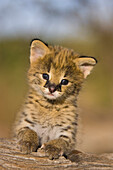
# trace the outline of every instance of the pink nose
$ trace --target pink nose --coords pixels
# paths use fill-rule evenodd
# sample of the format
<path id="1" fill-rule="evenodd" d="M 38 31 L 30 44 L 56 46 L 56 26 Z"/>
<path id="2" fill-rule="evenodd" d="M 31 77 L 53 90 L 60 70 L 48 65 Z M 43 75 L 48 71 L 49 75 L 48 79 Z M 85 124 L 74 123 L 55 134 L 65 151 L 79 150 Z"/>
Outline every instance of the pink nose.
<path id="1" fill-rule="evenodd" d="M 49 89 L 50 93 L 52 93 L 56 91 L 56 90 L 55 86 L 50 86 Z"/>

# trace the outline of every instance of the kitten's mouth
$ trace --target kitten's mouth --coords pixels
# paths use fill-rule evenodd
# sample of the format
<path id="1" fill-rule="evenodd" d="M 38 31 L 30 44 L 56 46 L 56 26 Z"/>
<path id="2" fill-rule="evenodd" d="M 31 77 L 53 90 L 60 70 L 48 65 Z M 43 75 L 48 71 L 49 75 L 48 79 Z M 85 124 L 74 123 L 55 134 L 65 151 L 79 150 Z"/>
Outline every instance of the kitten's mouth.
<path id="1" fill-rule="evenodd" d="M 59 96 L 53 93 L 48 93 L 50 92 L 46 93 L 45 94 L 44 96 L 49 99 L 52 100 L 54 100 L 59 97 Z"/>
<path id="2" fill-rule="evenodd" d="M 60 97 L 60 94 L 56 91 L 52 93 L 47 89 L 45 89 L 44 94 L 44 95 L 47 99 L 54 100 L 55 100 Z"/>
<path id="3" fill-rule="evenodd" d="M 50 93 L 46 93 L 48 94 L 45 94 L 45 97 L 51 100 L 55 100 L 57 98 L 54 94 Z"/>
<path id="4" fill-rule="evenodd" d="M 54 95 L 53 93 L 47 93 L 47 95 L 51 96 L 55 96 Z"/>
<path id="5" fill-rule="evenodd" d="M 55 94 L 51 93 L 46 93 L 46 97 L 50 99 L 56 99 L 57 97 Z"/>

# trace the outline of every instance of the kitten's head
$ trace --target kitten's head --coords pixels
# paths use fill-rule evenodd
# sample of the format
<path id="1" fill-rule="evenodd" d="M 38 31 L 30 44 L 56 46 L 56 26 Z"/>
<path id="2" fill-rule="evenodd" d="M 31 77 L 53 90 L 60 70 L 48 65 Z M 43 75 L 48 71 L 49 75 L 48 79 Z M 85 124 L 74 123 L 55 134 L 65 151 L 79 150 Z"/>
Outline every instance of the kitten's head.
<path id="1" fill-rule="evenodd" d="M 95 58 L 86 56 L 81 56 L 72 50 L 58 46 L 49 46 L 41 41 L 39 40 L 33 40 L 31 44 L 30 53 L 30 67 L 28 76 L 30 85 L 37 93 L 41 95 L 45 98 L 51 100 L 62 100 L 69 97 L 70 95 L 74 95 L 76 96 L 80 90 L 83 81 L 90 73 L 90 72 L 97 62 Z"/>

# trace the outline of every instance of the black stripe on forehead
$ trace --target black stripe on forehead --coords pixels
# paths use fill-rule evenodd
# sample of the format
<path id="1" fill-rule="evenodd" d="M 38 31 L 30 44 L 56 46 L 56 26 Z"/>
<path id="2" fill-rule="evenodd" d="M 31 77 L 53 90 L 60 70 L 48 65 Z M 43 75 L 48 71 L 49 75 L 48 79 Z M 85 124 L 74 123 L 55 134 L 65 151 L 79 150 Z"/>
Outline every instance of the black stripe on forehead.
<path id="1" fill-rule="evenodd" d="M 39 60 L 36 66 L 37 68 L 37 70 L 39 70 L 43 72 L 50 72 L 51 64 L 52 61 L 51 58 L 52 57 L 46 56 L 44 58 Z"/>

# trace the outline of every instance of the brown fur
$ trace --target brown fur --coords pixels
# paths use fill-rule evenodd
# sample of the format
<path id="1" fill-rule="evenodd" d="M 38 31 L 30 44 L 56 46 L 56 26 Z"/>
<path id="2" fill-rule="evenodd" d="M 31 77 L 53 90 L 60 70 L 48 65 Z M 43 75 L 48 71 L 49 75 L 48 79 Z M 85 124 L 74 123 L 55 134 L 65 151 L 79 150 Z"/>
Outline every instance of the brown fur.
<path id="1" fill-rule="evenodd" d="M 48 155 L 50 159 L 57 158 L 62 154 L 66 153 L 76 148 L 76 138 L 78 118 L 77 107 L 77 97 L 81 88 L 84 78 L 85 71 L 87 71 L 85 65 L 92 67 L 96 64 L 95 58 L 85 57 L 85 63 L 84 61 L 84 57 L 80 59 L 80 55 L 76 53 L 72 50 L 62 47 L 58 46 L 47 46 L 42 42 L 38 40 L 34 40 L 31 45 L 31 53 L 30 60 L 31 62 L 29 72 L 28 70 L 29 89 L 27 97 L 22 109 L 19 113 L 16 120 L 15 125 L 14 133 L 18 138 L 19 142 L 21 146 L 21 150 L 27 153 L 33 152 L 36 148 L 41 147 Z M 49 98 L 45 94 L 45 90 L 49 89 L 52 84 L 57 88 L 55 92 L 56 93 L 54 98 L 50 98 L 55 93 L 51 93 Z M 60 85 L 61 79 L 67 79 L 69 83 L 66 85 Z M 42 77 L 43 73 L 48 74 L 50 78 L 48 82 Z"/>

